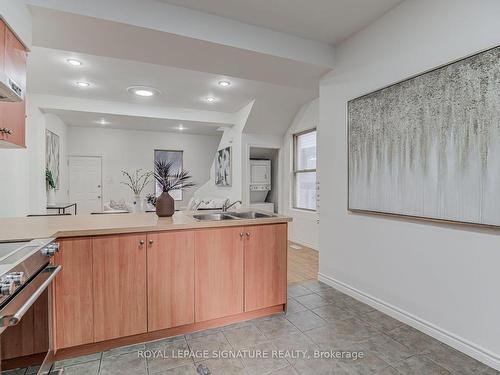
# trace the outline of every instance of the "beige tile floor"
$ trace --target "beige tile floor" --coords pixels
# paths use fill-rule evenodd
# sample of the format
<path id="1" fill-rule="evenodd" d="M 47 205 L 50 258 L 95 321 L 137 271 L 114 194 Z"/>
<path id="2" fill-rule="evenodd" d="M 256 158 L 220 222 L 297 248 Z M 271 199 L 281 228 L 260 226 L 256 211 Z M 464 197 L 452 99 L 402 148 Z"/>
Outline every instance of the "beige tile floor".
<path id="1" fill-rule="evenodd" d="M 242 374 L 249 375 L 272 374 L 296 374 L 309 375 L 333 374 L 428 375 L 436 374 L 443 375 L 491 375 L 500 373 L 412 328 L 317 281 L 290 284 L 289 293 L 289 309 L 287 313 L 163 340 L 126 347 L 60 362 L 56 364 L 57 369 L 72 375 L 94 375 L 129 374 L 134 375 L 163 374 L 197 374 L 197 367 L 201 366 L 211 374 Z M 215 358 L 211 355 L 194 358 L 139 358 L 138 350 L 160 349 L 169 356 L 172 350 L 206 350 L 210 354 L 214 351 L 231 351 L 235 354 L 239 350 L 251 353 L 269 353 L 269 358 L 237 358 L 227 359 Z M 331 350 L 360 352 L 364 355 L 362 359 L 345 359 L 273 358 L 271 354 L 300 349 L 313 358 L 315 351 L 326 352 Z"/>

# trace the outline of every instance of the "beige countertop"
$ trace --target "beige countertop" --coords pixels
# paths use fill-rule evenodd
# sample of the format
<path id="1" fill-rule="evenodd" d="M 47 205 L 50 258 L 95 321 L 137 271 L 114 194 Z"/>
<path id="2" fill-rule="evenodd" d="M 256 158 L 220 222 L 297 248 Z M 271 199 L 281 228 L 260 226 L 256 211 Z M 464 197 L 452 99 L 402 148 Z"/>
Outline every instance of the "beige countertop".
<path id="1" fill-rule="evenodd" d="M 160 218 L 154 213 L 107 214 L 101 215 L 89 215 L 13 218 L 0 218 L 0 242 L 24 240 L 39 238 L 54 238 L 84 236 L 127 233 L 148 232 L 219 227 L 255 225 L 291 222 L 292 218 L 279 215 L 268 218 L 213 221 L 197 221 L 192 216 L 193 214 L 208 213 L 204 212 L 177 211 L 171 218 Z M 233 211 L 249 211 L 247 208 Z"/>

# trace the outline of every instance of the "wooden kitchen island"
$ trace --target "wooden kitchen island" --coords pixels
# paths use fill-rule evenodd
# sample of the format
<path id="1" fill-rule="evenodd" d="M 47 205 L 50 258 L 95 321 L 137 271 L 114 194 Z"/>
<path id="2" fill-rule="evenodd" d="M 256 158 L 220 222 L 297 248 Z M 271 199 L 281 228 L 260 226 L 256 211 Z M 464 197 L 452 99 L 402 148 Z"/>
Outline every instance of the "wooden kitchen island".
<path id="1" fill-rule="evenodd" d="M 54 343 L 57 360 L 110 349 L 116 347 L 212 328 L 284 311 L 287 300 L 287 223 L 292 219 L 280 216 L 268 218 L 196 222 L 190 212 L 177 212 L 173 218 L 159 218 L 154 214 L 106 215 L 17 219 L 1 219 L 0 222 L 10 220 L 12 231 L 1 235 L 20 238 L 57 237 L 61 248 L 53 261 L 63 267 L 53 286 Z"/>

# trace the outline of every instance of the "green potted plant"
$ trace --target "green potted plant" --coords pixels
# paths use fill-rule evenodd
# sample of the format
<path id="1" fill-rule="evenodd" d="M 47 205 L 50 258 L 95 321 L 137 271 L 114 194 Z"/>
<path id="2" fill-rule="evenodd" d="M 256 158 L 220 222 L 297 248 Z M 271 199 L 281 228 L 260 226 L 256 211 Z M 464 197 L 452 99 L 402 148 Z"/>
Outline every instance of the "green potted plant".
<path id="1" fill-rule="evenodd" d="M 134 195 L 134 203 L 135 211 L 143 211 L 143 206 L 141 196 L 142 192 L 151 180 L 152 172 L 148 171 L 143 172 L 143 169 L 138 169 L 131 173 L 124 170 L 121 171 L 126 180 L 121 182 L 123 184 L 129 187 L 132 191 Z"/>
<path id="2" fill-rule="evenodd" d="M 156 212 L 159 217 L 171 217 L 175 211 L 174 200 L 169 193 L 171 191 L 181 189 L 187 189 L 195 186 L 195 183 L 191 182 L 192 176 L 190 176 L 190 172 L 185 170 L 175 171 L 172 162 L 168 162 L 164 160 L 156 160 L 154 164 L 155 166 L 154 177 L 161 190 L 161 194 L 156 201 Z"/>
<path id="3" fill-rule="evenodd" d="M 56 201 L 56 185 L 51 171 L 47 168 L 46 167 L 45 174 L 46 180 L 47 200 L 47 205 L 50 206 L 55 205 Z"/>

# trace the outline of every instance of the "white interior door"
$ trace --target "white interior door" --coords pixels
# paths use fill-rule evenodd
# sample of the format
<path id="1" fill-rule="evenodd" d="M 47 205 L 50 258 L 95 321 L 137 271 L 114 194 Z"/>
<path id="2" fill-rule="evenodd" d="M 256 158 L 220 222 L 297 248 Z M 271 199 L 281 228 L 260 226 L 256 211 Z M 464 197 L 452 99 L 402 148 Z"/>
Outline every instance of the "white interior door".
<path id="1" fill-rule="evenodd" d="M 70 176 L 69 183 L 69 196 L 71 202 L 76 202 L 78 207 L 78 213 L 85 214 L 102 211 L 102 158 L 91 156 L 69 156 L 69 172 Z"/>

